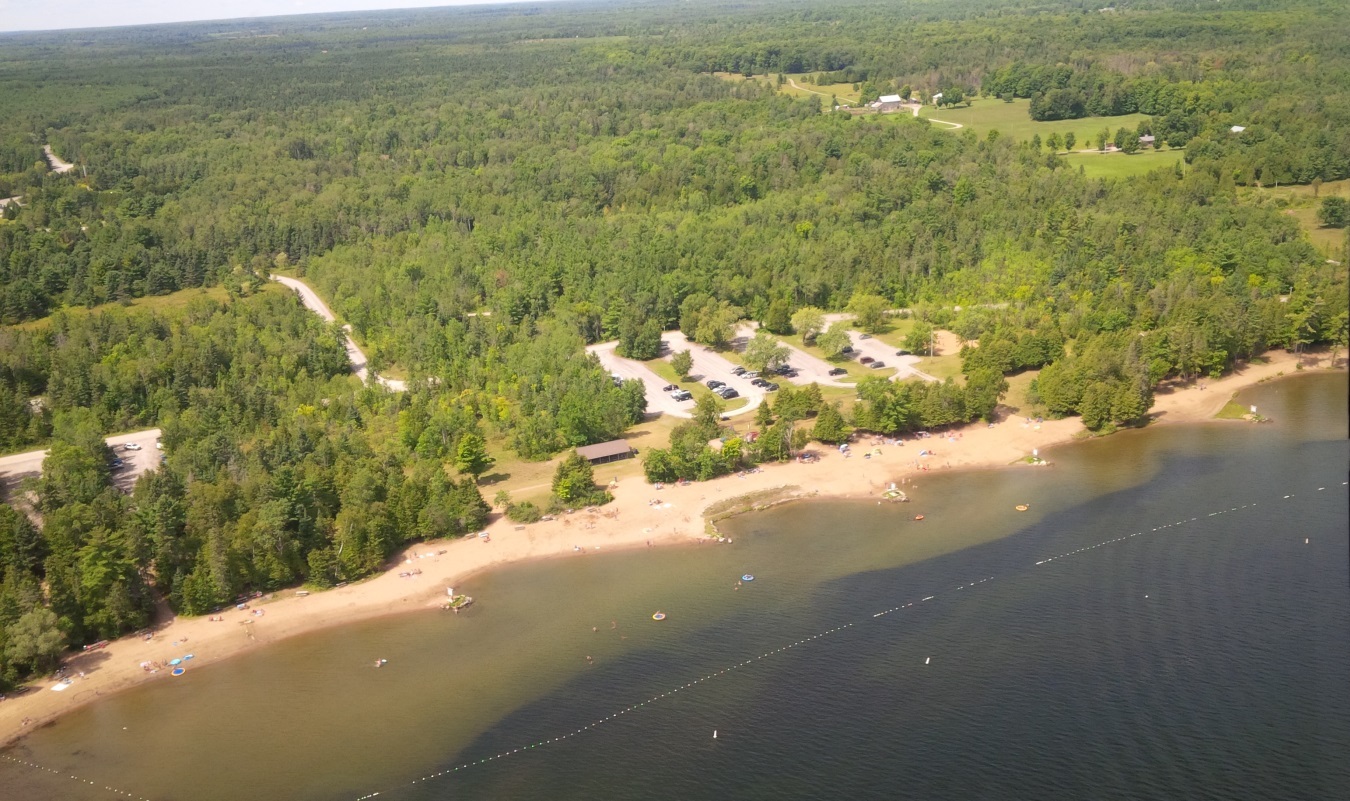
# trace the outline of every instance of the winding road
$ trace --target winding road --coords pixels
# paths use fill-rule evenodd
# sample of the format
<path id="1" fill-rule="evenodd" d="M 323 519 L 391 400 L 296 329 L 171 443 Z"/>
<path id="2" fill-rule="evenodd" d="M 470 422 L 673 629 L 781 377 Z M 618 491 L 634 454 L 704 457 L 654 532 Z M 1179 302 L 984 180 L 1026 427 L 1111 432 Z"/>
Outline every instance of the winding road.
<path id="1" fill-rule="evenodd" d="M 75 165 L 61 160 L 54 152 L 50 145 L 44 145 L 44 153 L 48 160 L 53 172 L 60 173 L 66 173 L 73 169 Z"/>
<path id="2" fill-rule="evenodd" d="M 276 275 L 272 275 L 273 279 L 296 292 L 300 297 L 302 304 L 328 322 L 335 322 L 336 318 L 331 310 L 312 288 L 297 279 Z M 365 383 L 369 383 L 370 375 L 367 365 L 367 358 L 351 336 L 351 326 L 344 325 L 346 350 L 354 372 Z M 375 381 L 393 391 L 401 392 L 406 390 L 406 382 L 377 375 Z"/>

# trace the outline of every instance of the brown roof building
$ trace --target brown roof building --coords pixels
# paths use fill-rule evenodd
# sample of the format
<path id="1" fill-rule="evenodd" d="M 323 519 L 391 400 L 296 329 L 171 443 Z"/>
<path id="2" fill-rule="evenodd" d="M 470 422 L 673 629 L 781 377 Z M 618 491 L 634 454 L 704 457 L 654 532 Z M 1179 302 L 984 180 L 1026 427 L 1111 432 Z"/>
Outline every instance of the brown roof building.
<path id="1" fill-rule="evenodd" d="M 636 456 L 636 452 L 626 440 L 615 440 L 597 444 L 579 447 L 576 450 L 578 454 L 592 464 L 602 464 Z"/>

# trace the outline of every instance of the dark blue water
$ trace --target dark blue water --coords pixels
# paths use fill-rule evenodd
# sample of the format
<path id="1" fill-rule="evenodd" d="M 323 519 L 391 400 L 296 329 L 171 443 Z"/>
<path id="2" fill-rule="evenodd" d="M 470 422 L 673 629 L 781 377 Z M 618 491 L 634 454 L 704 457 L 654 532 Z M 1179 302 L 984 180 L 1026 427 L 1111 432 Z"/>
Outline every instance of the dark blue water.
<path id="1" fill-rule="evenodd" d="M 1344 411 L 1309 398 L 1318 388 L 1286 382 L 1261 397 L 1263 410 L 1285 419 L 1276 427 L 1213 425 L 1145 432 L 1057 452 L 1057 480 L 1078 485 L 1115 480 L 1121 471 L 1152 473 L 1144 483 L 1073 504 L 1012 537 L 910 566 L 846 576 L 815 592 L 809 612 L 785 622 L 755 612 L 734 616 L 691 636 L 683 658 L 627 659 L 507 718 L 443 769 L 505 751 L 612 713 L 616 687 L 640 698 L 644 687 L 672 688 L 731 662 L 849 622 L 856 625 L 693 689 L 566 741 L 395 792 L 393 798 L 815 799 L 819 798 L 1024 799 L 1062 798 L 1191 799 L 1350 799 L 1350 611 Z M 779 509 L 743 523 L 741 536 L 771 536 L 791 525 L 828 531 L 848 518 L 836 504 Z M 870 614 L 931 595 L 933 600 L 875 619 Z M 1344 398 L 1345 382 L 1331 380 L 1321 400 Z M 1318 423 L 1326 441 L 1293 422 Z M 1039 566 L 1044 558 L 1079 551 Z"/>
<path id="2" fill-rule="evenodd" d="M 1161 427 L 1056 449 L 1052 467 L 926 477 L 909 506 L 827 502 L 794 504 L 732 521 L 734 547 L 645 551 L 516 566 L 474 579 L 466 589 L 484 601 L 465 616 L 409 615 L 303 637 L 193 672 L 188 681 L 147 686 L 73 713 L 8 753 L 57 770 L 52 775 L 0 761 L 0 800 L 117 798 L 98 787 L 105 783 L 151 799 L 292 799 L 312 801 L 471 799 L 1350 799 L 1350 555 L 1345 375 L 1274 382 L 1249 394 L 1275 424 L 1220 423 Z M 374 653 L 390 656 L 390 670 L 366 670 Z M 734 578 L 749 569 L 757 580 L 734 590 Z M 659 625 L 649 619 L 658 607 L 672 616 Z"/>

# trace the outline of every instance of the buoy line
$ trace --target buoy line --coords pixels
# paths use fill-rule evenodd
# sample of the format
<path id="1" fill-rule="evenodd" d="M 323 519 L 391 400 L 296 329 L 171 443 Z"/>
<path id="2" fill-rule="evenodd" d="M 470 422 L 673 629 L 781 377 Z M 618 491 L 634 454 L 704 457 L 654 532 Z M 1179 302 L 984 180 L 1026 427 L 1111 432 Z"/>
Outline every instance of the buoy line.
<path id="1" fill-rule="evenodd" d="M 442 770 L 383 791 L 376 791 L 357 797 L 354 801 L 367 801 L 377 797 L 534 749 L 561 742 L 580 735 L 599 726 L 673 695 L 683 689 L 690 689 L 736 670 L 750 666 L 761 660 L 782 654 L 794 648 L 843 631 L 866 621 L 862 619 L 837 626 L 693 680 L 671 690 L 648 698 L 565 734 Z M 1200 520 L 1200 515 L 1114 538 L 1037 561 L 1033 566 L 1040 566 L 1149 533 L 1159 532 Z M 65 777 L 72 781 L 98 789 L 97 782 L 0 752 L 0 759 L 35 770 Z M 877 619 L 936 599 L 940 595 L 934 594 L 871 615 L 869 619 Z M 1209 518 L 1257 507 L 1257 501 L 1208 513 L 1204 517 Z M 151 799 L 109 786 L 103 786 L 104 791 L 137 801 L 151 801 Z M 988 577 L 957 585 L 952 592 L 970 588 L 992 581 L 995 577 Z M 1297 496 L 1292 493 L 1281 496 L 1283 500 L 1291 500 Z M 1317 487 L 1318 492 L 1325 491 L 1326 486 Z M 1348 486 L 1350 482 L 1342 481 L 1340 486 Z"/>
<path id="2" fill-rule="evenodd" d="M 383 794 L 391 793 L 530 750 L 561 742 L 583 734 L 623 715 L 636 711 L 685 689 L 691 689 L 704 682 L 712 680 L 732 671 L 750 666 L 759 661 L 785 652 L 791 649 L 848 629 L 867 621 L 862 619 L 835 627 L 701 677 L 667 692 L 656 695 L 565 734 L 516 748 L 491 756 L 468 762 L 427 775 L 397 787 L 360 796 L 354 801 L 368 801 Z M 1103 541 L 1036 562 L 1038 566 L 1142 535 L 1147 532 L 1140 532 Z M 870 615 L 872 620 L 937 599 L 939 595 L 935 594 Z M 1254 502 L 1209 513 L 1206 518 L 1256 507 L 1258 503 Z M 1151 528 L 1148 534 L 1199 520 L 1199 515 L 1191 518 Z M 956 586 L 952 591 L 975 587 L 994 580 L 993 575 Z M 1287 494 L 1282 499 L 1291 499 L 1295 495 Z M 1342 486 L 1350 485 L 1350 482 L 1341 482 Z M 1326 487 L 1317 487 L 1318 491 L 1324 491 Z M 930 657 L 924 661 L 929 664 Z"/>
<path id="3" fill-rule="evenodd" d="M 74 774 L 70 774 L 64 771 L 54 769 L 6 754 L 0 754 L 0 758 L 8 762 L 27 767 L 37 771 L 49 773 L 58 776 L 62 776 L 77 783 L 90 786 L 97 789 L 98 785 L 93 781 Z M 103 790 L 113 794 L 138 801 L 151 801 L 151 799 L 109 786 L 104 786 Z"/>

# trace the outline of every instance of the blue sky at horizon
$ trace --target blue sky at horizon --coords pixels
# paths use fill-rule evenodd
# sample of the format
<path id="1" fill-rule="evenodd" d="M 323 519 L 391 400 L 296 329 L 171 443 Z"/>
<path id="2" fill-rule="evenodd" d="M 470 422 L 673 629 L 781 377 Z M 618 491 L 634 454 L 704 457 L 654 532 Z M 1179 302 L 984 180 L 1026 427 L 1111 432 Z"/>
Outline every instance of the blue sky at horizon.
<path id="1" fill-rule="evenodd" d="M 0 0 L 0 32 L 15 32 L 110 27 L 162 23 L 245 18 L 331 12 L 421 8 L 513 2 L 513 0 L 213 0 L 207 3 L 200 0 L 37 0 Z"/>

